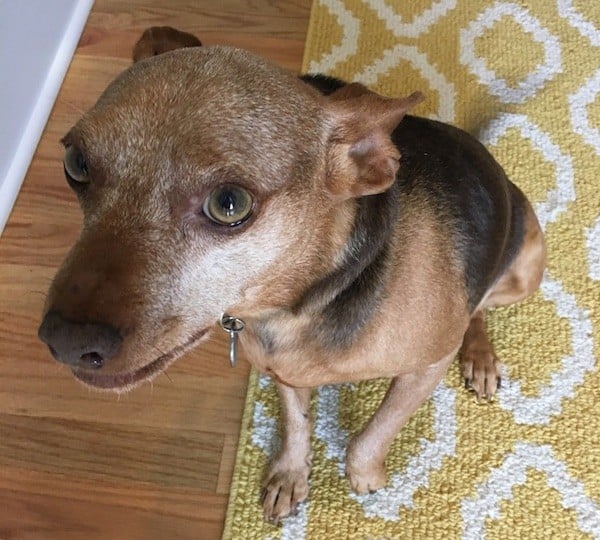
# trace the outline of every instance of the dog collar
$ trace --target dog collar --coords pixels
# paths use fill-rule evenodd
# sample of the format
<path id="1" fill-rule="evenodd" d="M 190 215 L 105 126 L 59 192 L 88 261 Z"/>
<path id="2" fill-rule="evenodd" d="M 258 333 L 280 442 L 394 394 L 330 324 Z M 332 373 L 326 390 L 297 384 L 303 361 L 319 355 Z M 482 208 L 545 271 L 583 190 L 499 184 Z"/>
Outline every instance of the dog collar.
<path id="1" fill-rule="evenodd" d="M 221 328 L 229 334 L 229 359 L 231 367 L 235 367 L 237 360 L 237 352 L 238 334 L 245 329 L 245 322 L 238 318 L 229 315 L 225 313 L 223 313 L 219 321 Z"/>

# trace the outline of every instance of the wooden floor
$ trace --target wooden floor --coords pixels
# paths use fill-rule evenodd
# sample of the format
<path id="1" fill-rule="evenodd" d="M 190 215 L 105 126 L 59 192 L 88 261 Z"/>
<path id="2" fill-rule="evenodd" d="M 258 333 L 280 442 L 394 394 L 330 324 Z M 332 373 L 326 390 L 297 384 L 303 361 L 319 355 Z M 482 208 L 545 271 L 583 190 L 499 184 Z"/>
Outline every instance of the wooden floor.
<path id="1" fill-rule="evenodd" d="M 129 64 L 131 49 L 142 30 L 152 25 L 169 25 L 197 34 L 205 44 L 220 43 L 245 47 L 294 70 L 300 67 L 311 0 L 169 0 L 97 0 L 6 230 L 0 240 L 0 539 L 85 540 L 105 539 L 160 540 L 220 538 L 223 524 L 248 375 L 245 361 L 234 370 L 228 367 L 224 340 L 215 340 L 186 356 L 153 383 L 122 397 L 88 392 L 54 361 L 36 337 L 45 291 L 59 264 L 78 235 L 81 219 L 77 203 L 63 176 L 60 139 L 81 113 L 92 105 L 108 82 Z"/>

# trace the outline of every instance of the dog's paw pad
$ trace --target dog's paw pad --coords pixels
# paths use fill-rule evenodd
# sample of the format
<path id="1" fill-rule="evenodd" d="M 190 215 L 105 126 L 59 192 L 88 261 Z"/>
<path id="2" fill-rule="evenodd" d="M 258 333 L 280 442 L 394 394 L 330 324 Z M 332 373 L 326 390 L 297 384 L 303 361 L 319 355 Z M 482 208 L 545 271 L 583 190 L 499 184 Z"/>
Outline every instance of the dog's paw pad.
<path id="1" fill-rule="evenodd" d="M 493 400 L 495 394 L 501 387 L 501 380 L 500 363 L 492 350 L 474 350 L 462 352 L 461 363 L 462 374 L 465 382 L 465 388 L 473 390 L 477 397 L 478 401 L 482 399 Z"/>
<path id="2" fill-rule="evenodd" d="M 296 470 L 272 472 L 264 488 L 261 496 L 265 519 L 270 522 L 277 524 L 279 520 L 288 516 L 297 514 L 298 509 L 298 505 L 307 498 L 309 490 L 308 478 L 309 474 L 309 469 Z"/>

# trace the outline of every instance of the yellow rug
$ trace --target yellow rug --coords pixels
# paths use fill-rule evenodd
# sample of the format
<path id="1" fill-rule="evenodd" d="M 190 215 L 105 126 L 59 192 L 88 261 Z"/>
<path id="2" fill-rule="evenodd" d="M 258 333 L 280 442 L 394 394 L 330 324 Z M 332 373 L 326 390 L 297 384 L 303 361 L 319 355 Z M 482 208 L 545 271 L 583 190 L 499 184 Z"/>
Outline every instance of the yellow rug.
<path id="1" fill-rule="evenodd" d="M 490 313 L 489 325 L 495 349 L 505 365 L 502 391 L 493 405 L 478 405 L 462 386 L 457 365 L 450 371 L 445 380 L 397 438 L 387 463 L 391 479 L 387 488 L 370 496 L 352 495 L 343 474 L 344 445 L 374 411 L 385 391 L 386 381 L 323 388 L 314 396 L 314 461 L 310 498 L 298 514 L 277 527 L 264 523 L 258 500 L 263 476 L 277 436 L 278 403 L 272 384 L 255 374 L 251 376 L 224 537 L 236 539 L 455 539 L 557 539 L 600 538 L 600 378 L 596 361 L 600 348 L 600 8 L 598 0 L 516 0 L 511 2 L 476 0 L 318 0 L 313 6 L 303 69 L 361 82 L 386 95 L 402 96 L 421 89 L 428 99 L 416 112 L 462 126 L 485 142 L 511 177 L 530 197 L 546 232 L 549 254 L 547 271 L 540 291 L 530 301 Z"/>

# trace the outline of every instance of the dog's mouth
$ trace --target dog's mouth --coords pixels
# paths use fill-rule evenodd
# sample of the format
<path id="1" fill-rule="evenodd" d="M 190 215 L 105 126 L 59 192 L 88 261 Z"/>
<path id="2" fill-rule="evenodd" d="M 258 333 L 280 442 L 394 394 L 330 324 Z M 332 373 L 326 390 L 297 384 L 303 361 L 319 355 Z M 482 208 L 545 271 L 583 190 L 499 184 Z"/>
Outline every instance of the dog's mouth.
<path id="1" fill-rule="evenodd" d="M 76 369 L 72 370 L 73 375 L 82 382 L 97 389 L 118 391 L 121 390 L 130 390 L 144 381 L 150 380 L 167 369 L 170 365 L 182 355 L 197 344 L 209 332 L 210 328 L 206 328 L 194 334 L 184 343 L 175 347 L 168 352 L 160 356 L 146 365 L 131 372 L 124 373 L 106 374 L 97 373 Z"/>

